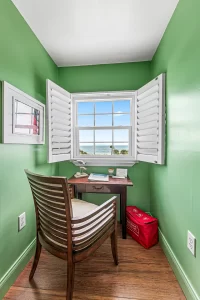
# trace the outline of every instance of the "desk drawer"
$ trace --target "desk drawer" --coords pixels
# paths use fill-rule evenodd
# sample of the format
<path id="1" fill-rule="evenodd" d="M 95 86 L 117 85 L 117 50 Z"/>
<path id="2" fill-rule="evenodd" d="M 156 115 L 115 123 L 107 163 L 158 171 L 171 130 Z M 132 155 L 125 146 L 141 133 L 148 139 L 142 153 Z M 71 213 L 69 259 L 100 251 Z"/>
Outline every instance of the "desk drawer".
<path id="1" fill-rule="evenodd" d="M 109 186 L 103 185 L 98 185 L 93 184 L 89 185 L 86 185 L 86 193 L 111 193 L 111 188 Z"/>

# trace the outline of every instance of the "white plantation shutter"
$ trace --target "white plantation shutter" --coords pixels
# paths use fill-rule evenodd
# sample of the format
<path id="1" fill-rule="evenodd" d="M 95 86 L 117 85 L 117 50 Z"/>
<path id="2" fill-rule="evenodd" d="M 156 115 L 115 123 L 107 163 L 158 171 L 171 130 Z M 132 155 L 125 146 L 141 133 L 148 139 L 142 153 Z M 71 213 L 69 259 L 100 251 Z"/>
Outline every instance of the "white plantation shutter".
<path id="1" fill-rule="evenodd" d="M 165 156 L 165 74 L 161 74 L 156 78 L 137 91 L 136 106 L 136 141 L 135 145 L 136 149 L 136 160 L 140 161 L 149 162 L 157 164 L 164 164 Z"/>
<path id="2" fill-rule="evenodd" d="M 71 123 L 71 97 L 70 93 L 66 91 L 51 81 L 47 79 L 47 110 L 48 124 L 47 128 L 48 134 L 48 162 L 50 163 L 68 160 L 72 159 L 71 158 L 72 146 Z"/>

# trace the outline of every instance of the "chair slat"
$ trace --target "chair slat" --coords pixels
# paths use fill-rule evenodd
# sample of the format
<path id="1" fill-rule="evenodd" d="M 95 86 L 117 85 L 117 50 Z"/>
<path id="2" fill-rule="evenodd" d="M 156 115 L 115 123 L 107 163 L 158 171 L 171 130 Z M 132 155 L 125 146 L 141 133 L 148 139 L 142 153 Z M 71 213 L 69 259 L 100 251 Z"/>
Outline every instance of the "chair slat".
<path id="1" fill-rule="evenodd" d="M 63 233 L 62 231 L 55 229 L 55 227 L 51 227 L 45 220 L 40 219 L 40 224 L 45 228 L 51 232 L 55 235 L 66 240 L 67 240 L 67 233 Z"/>
<path id="2" fill-rule="evenodd" d="M 40 187 L 45 187 L 43 188 L 51 189 L 53 191 L 58 191 L 63 192 L 62 185 L 60 184 L 53 184 L 42 182 L 40 182 L 36 180 L 28 178 L 31 185 L 32 182 L 36 184 L 34 185 L 38 185 Z"/>
<path id="3" fill-rule="evenodd" d="M 94 229 L 97 228 L 98 225 L 102 225 L 104 221 L 108 219 L 108 217 L 112 218 L 113 217 L 115 213 L 114 208 L 113 210 L 109 210 L 106 214 L 105 212 L 101 217 L 98 217 L 96 221 L 92 222 L 93 223 L 89 225 L 85 225 L 83 229 L 79 230 L 75 229 L 72 228 L 72 237 L 79 237 L 84 235 L 89 232 L 90 232 Z"/>
<path id="4" fill-rule="evenodd" d="M 66 238 L 62 239 L 64 238 L 58 236 L 54 231 L 52 231 L 44 225 L 41 222 L 40 224 L 40 229 L 44 234 L 49 236 L 51 239 L 55 241 L 55 243 L 57 243 L 67 246 L 67 240 Z"/>
<path id="5" fill-rule="evenodd" d="M 112 213 L 113 210 L 115 210 L 115 206 L 114 204 L 105 209 L 101 211 L 97 214 L 91 218 L 84 222 L 72 224 L 72 230 L 79 230 L 84 228 L 88 226 L 100 218 L 108 212 Z"/>
<path id="6" fill-rule="evenodd" d="M 48 217 L 46 216 L 41 212 L 39 212 L 40 214 L 40 221 L 42 220 L 44 223 L 44 220 L 47 225 L 52 227 L 61 232 L 66 233 L 67 231 L 67 226 L 65 226 L 65 225 L 62 221 L 62 225 L 59 225 L 61 224 L 56 221 L 58 220 L 54 220 L 54 221 Z"/>
<path id="7" fill-rule="evenodd" d="M 56 215 L 51 214 L 45 210 L 41 207 L 38 207 L 39 211 L 39 213 L 41 216 L 42 218 L 43 213 L 46 217 L 47 218 L 58 224 L 62 226 L 66 226 L 67 228 L 67 224 L 66 221 L 60 219 L 59 216 L 54 216 Z"/>
<path id="8" fill-rule="evenodd" d="M 97 234 L 91 238 L 80 244 L 76 243 L 73 243 L 73 249 L 75 252 L 79 251 L 83 251 L 87 249 L 93 245 L 98 239 L 102 239 L 101 238 L 106 232 L 107 231 L 111 228 L 115 226 L 114 223 L 114 221 L 113 221 L 109 223 L 102 229 L 102 230 L 97 233 L 99 234 Z"/>
<path id="9" fill-rule="evenodd" d="M 47 243 L 51 245 L 55 250 L 60 250 L 58 251 L 66 252 L 67 250 L 67 246 L 60 244 L 59 243 L 55 244 L 54 240 L 53 240 L 49 237 L 47 235 L 43 235 L 45 234 L 40 230 L 39 232 L 40 240 L 42 237 L 42 241 L 43 240 Z"/>
<path id="10" fill-rule="evenodd" d="M 74 217 L 72 218 L 72 222 L 70 223 L 75 224 L 79 223 L 84 222 L 90 219 L 96 215 L 100 212 L 104 210 L 105 208 L 110 207 L 113 205 L 115 205 L 115 200 L 112 200 L 116 198 L 115 197 L 112 198 L 102 205 L 94 210 L 93 212 L 87 214 L 83 217 Z"/>
<path id="11" fill-rule="evenodd" d="M 64 248 L 57 246 L 55 249 L 55 246 L 51 245 L 51 244 L 42 233 L 40 230 L 38 233 L 38 237 L 41 244 L 44 248 L 45 249 L 53 255 L 55 255 L 55 256 L 60 258 L 64 260 L 67 260 L 67 248 L 62 247 Z"/>
<path id="12" fill-rule="evenodd" d="M 66 221 L 66 217 L 64 213 L 55 211 L 55 209 L 50 207 L 45 204 L 45 205 L 41 203 L 39 198 L 35 196 L 36 200 L 37 198 L 37 203 L 40 210 L 42 208 L 43 211 L 47 213 L 45 214 L 52 216 L 50 217 L 57 219 L 55 218 L 62 220 L 62 221 Z"/>
<path id="13" fill-rule="evenodd" d="M 51 210 L 53 210 L 53 212 L 60 214 L 64 214 L 65 216 L 65 207 L 58 206 L 57 203 L 52 202 L 54 201 L 45 201 L 45 198 L 40 196 L 41 195 L 36 195 L 35 191 L 34 194 L 34 196 L 37 200 L 38 204 L 44 205 L 47 208 Z"/>
<path id="14" fill-rule="evenodd" d="M 58 191 L 53 191 L 49 189 L 44 188 L 40 186 L 34 185 L 36 184 L 31 183 L 31 188 L 35 191 L 36 191 L 42 195 L 48 196 L 50 198 L 55 198 L 57 202 L 57 199 L 59 203 L 59 201 L 63 202 L 63 200 L 64 196 L 62 192 Z"/>
<path id="15" fill-rule="evenodd" d="M 112 223 L 115 217 L 113 214 L 112 215 L 108 217 L 98 225 L 87 233 L 83 235 L 77 237 L 73 237 L 72 239 L 73 243 L 78 244 L 84 242 L 88 240 L 92 237 L 94 236 L 106 226 L 110 223 Z"/>
<path id="16" fill-rule="evenodd" d="M 65 183 L 66 182 L 66 178 L 64 177 L 53 176 L 49 177 L 45 176 L 40 176 L 38 180 L 38 175 L 36 175 L 32 173 L 28 172 L 30 173 L 27 173 L 27 177 L 32 180 L 38 182 L 36 183 L 43 184 L 41 183 L 48 185 L 48 184 L 53 186 L 57 186 L 62 188 L 62 183 Z"/>

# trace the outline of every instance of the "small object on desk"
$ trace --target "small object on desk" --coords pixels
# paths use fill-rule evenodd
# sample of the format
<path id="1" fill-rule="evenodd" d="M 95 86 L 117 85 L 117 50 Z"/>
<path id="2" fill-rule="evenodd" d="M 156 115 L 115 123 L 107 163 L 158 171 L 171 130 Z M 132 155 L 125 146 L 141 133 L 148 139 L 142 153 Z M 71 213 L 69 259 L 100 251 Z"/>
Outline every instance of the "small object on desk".
<path id="1" fill-rule="evenodd" d="M 101 174 L 91 173 L 89 177 L 88 178 L 89 181 L 109 181 L 109 176 L 105 174 Z"/>
<path id="2" fill-rule="evenodd" d="M 83 170 L 87 170 L 88 169 L 82 166 L 80 166 L 80 172 L 78 172 L 73 176 L 76 178 L 88 177 L 89 175 L 87 173 L 83 172 Z"/>
<path id="3" fill-rule="evenodd" d="M 114 172 L 114 169 L 113 168 L 109 168 L 108 170 L 109 176 L 112 176 Z"/>
<path id="4" fill-rule="evenodd" d="M 127 177 L 117 176 L 112 176 L 112 178 L 121 179 L 125 179 Z"/>
<path id="5" fill-rule="evenodd" d="M 89 175 L 89 174 L 82 172 L 83 173 L 78 172 L 75 174 L 74 175 L 75 178 L 79 178 L 88 177 Z"/>
<path id="6" fill-rule="evenodd" d="M 116 171 L 116 175 L 117 177 L 121 177 L 126 178 L 127 176 L 128 170 L 126 169 L 118 169 L 117 167 Z"/>

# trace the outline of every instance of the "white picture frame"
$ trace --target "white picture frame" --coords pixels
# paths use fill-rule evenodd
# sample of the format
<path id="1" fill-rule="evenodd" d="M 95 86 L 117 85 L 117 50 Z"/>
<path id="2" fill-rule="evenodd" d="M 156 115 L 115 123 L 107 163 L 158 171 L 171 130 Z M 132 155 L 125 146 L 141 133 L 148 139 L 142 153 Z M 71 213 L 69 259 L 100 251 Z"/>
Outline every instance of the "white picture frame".
<path id="1" fill-rule="evenodd" d="M 2 111 L 3 115 L 3 144 L 45 144 L 45 105 L 5 81 L 3 81 L 3 107 Z M 39 118 L 39 127 L 37 133 L 32 134 L 22 133 L 16 130 L 15 106 L 16 102 L 29 107 L 33 109 L 38 112 Z"/>

